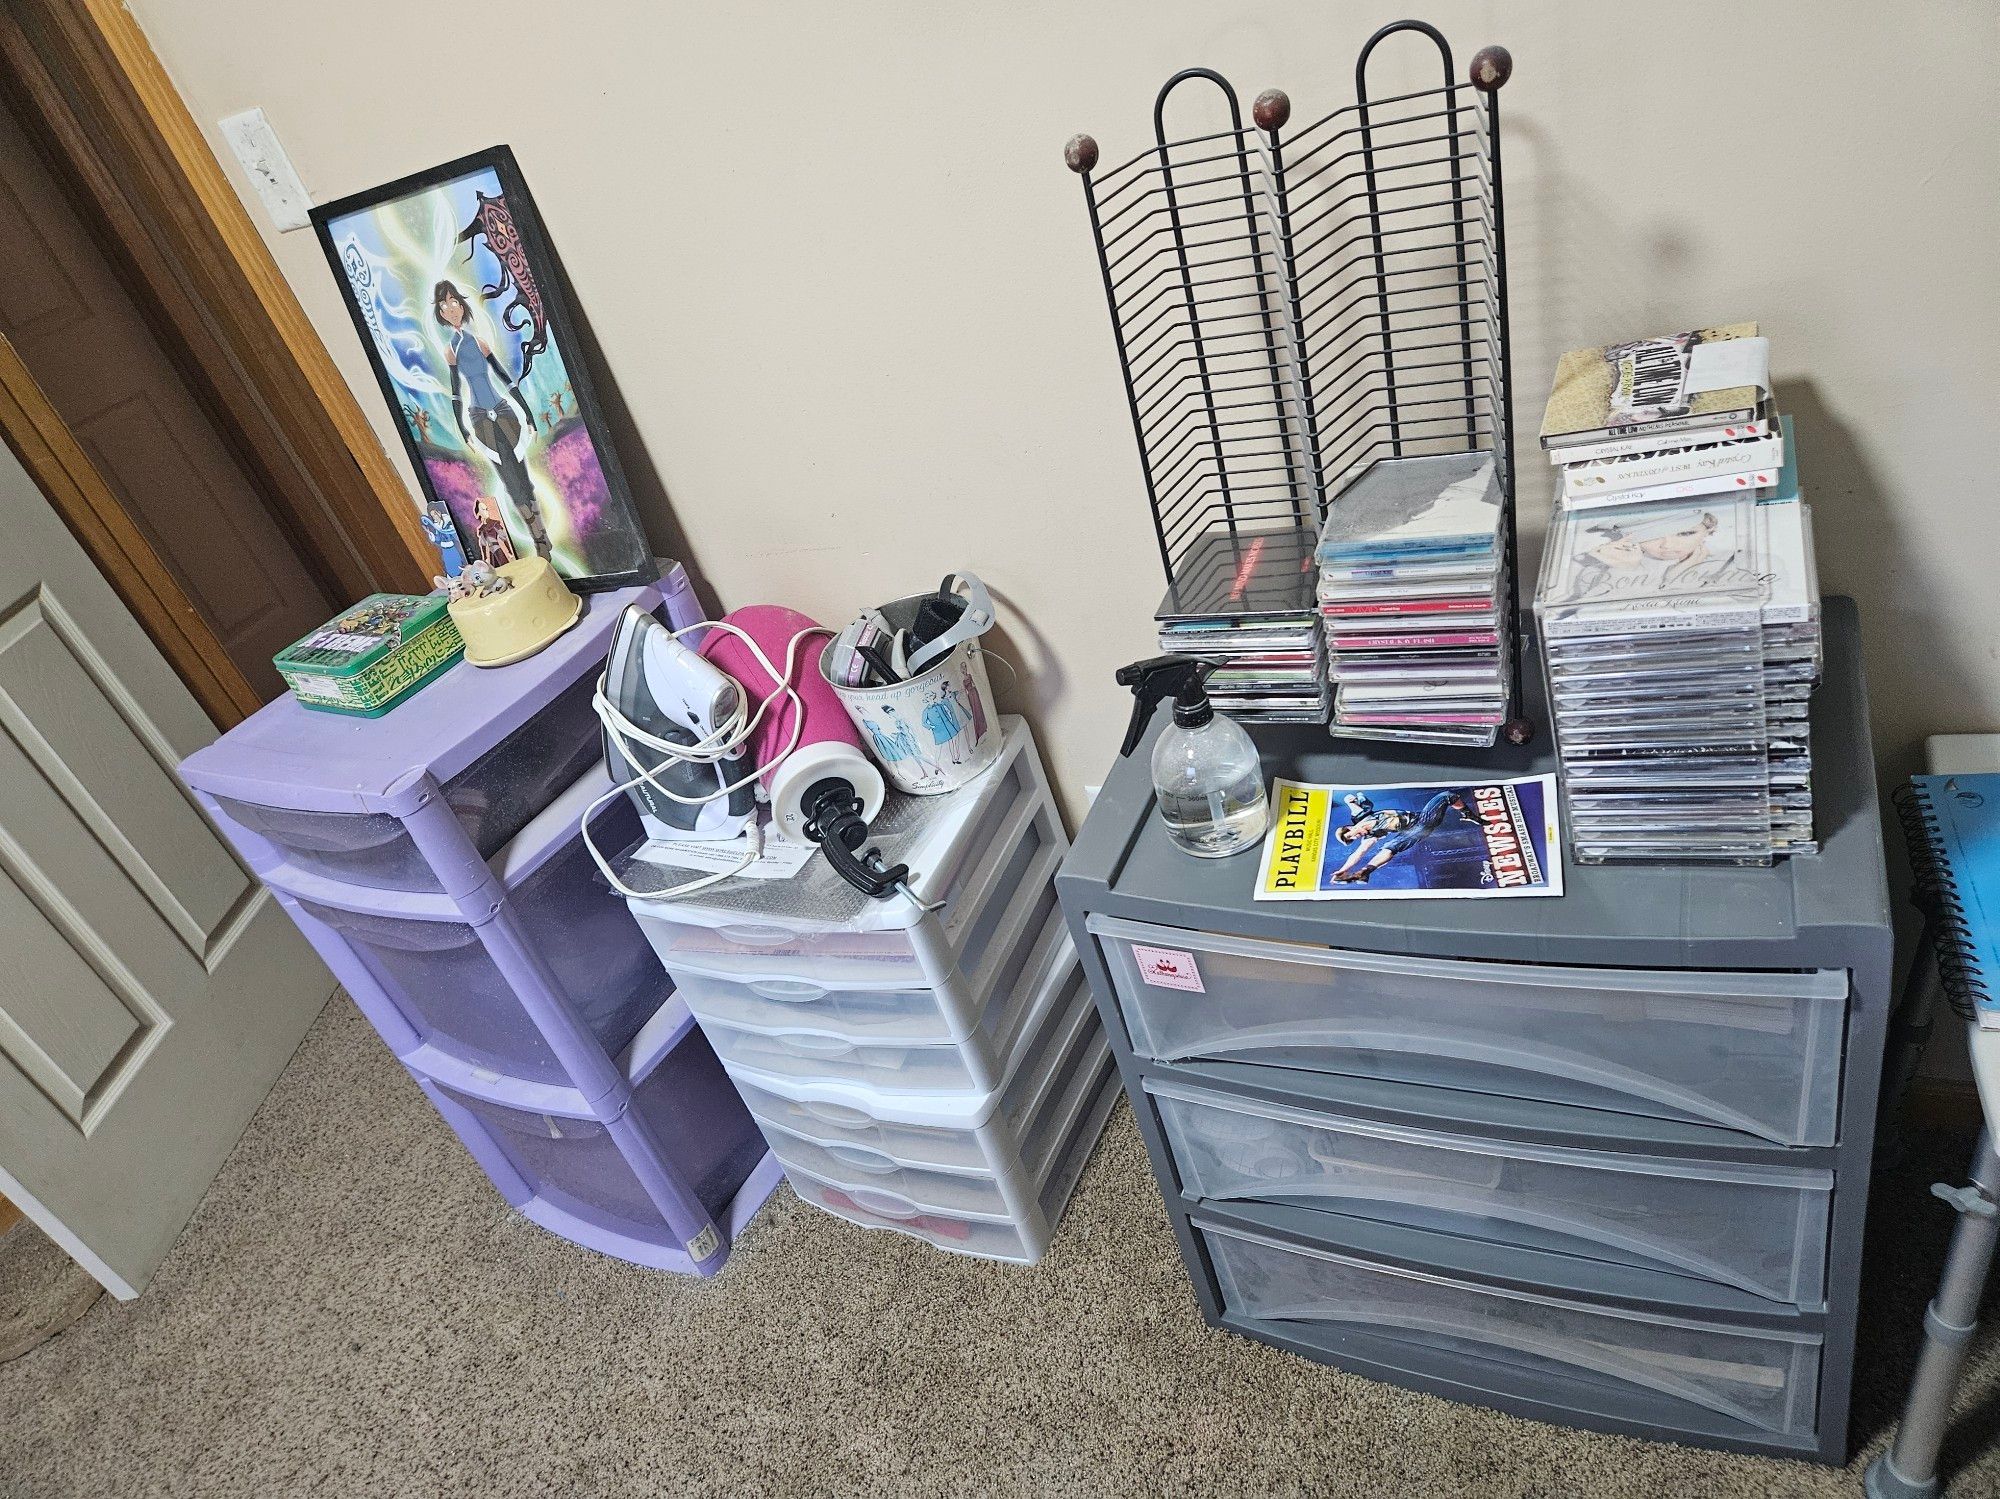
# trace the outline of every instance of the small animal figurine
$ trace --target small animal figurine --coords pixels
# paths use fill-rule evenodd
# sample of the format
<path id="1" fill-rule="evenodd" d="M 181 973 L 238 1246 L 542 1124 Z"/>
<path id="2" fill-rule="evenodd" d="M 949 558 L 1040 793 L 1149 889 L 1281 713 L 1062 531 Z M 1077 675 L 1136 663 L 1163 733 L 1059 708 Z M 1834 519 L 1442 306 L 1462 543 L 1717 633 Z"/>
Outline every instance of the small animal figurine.
<path id="1" fill-rule="evenodd" d="M 449 580 L 448 592 L 452 601 L 493 596 L 511 590 L 512 582 L 483 561 L 472 561 L 453 579 Z"/>

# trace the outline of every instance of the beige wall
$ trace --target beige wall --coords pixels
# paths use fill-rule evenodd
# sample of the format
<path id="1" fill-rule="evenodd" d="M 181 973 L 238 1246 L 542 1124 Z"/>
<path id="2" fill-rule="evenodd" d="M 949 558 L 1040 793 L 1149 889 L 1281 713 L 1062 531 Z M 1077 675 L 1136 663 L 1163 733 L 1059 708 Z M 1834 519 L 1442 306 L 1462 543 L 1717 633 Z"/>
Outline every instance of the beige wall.
<path id="1" fill-rule="evenodd" d="M 134 0 L 134 8 L 201 123 L 261 104 L 320 201 L 504 140 L 515 148 L 637 431 L 627 453 L 659 547 L 684 549 L 724 606 L 778 598 L 830 620 L 968 565 L 993 584 L 1051 770 L 1070 799 L 1104 769 L 1126 712 L 1109 671 L 1145 650 L 1160 583 L 1077 183 L 1059 159 L 1067 135 L 1089 129 L 1114 161 L 1144 145 L 1153 90 L 1177 66 L 1212 64 L 1250 93 L 1282 85 L 1303 115 L 1346 101 L 1355 47 L 1404 4 L 802 4 L 389 0 Z M 2000 48 L 2000 7 L 1730 2 L 1677 4 L 1641 22 L 1621 5 L 1417 6 L 1466 53 L 1497 39 L 1518 61 L 1504 98 L 1516 372 L 1529 431 L 1556 355 L 1566 346 L 1738 317 L 1762 318 L 1799 432 L 1827 587 L 1862 597 L 1881 750 L 1900 769 L 1923 733 L 2000 726 L 2000 654 L 1992 631 L 1996 377 L 2000 377 L 2000 125 L 1989 69 Z M 280 261 L 399 462 L 401 453 L 316 244 L 301 232 L 271 237 Z M 1522 504 L 1535 528 L 1547 506 L 1546 473 L 1529 450 Z"/>
<path id="2" fill-rule="evenodd" d="M 633 422 L 625 452 L 658 546 L 689 557 L 723 606 L 781 599 L 831 622 L 965 566 L 989 580 L 1050 769 L 1074 811 L 1113 753 L 1127 709 L 1110 671 L 1147 651 L 1160 582 L 1078 185 L 1059 159 L 1067 135 L 1090 130 L 1114 162 L 1142 148 L 1158 83 L 1191 62 L 1218 67 L 1247 95 L 1281 85 L 1304 119 L 1348 100 L 1355 48 L 1403 3 L 846 4 L 549 0 L 130 0 L 201 124 L 261 104 L 318 200 L 330 199 L 499 141 L 514 146 Z M 1667 7 L 1432 2 L 1418 7 L 1466 54 L 1497 40 L 1517 59 L 1504 103 L 1515 357 L 1523 429 L 1532 433 L 1555 358 L 1565 347 L 1737 318 L 1762 319 L 1798 430 L 1826 588 L 1862 599 L 1880 751 L 1901 773 L 1926 733 L 2000 727 L 2000 651 L 1995 640 L 1995 398 L 2000 375 L 2000 113 L 1993 102 L 2000 6 L 1688 0 Z M 400 449 L 310 232 L 270 236 L 278 258 L 400 464 Z M 1540 531 L 1549 482 L 1531 446 L 1522 499 L 1529 530 Z"/>

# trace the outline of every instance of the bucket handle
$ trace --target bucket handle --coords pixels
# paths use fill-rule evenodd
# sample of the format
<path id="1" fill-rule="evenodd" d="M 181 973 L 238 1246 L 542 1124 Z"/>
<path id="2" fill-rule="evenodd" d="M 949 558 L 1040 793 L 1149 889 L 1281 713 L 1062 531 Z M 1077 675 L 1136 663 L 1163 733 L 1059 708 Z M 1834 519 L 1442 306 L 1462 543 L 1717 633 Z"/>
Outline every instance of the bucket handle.
<path id="1" fill-rule="evenodd" d="M 983 634 L 994 625 L 995 615 L 990 594 L 981 580 L 972 573 L 948 574 L 940 587 L 939 593 L 956 593 L 961 585 L 965 588 L 967 599 L 959 618 L 948 630 L 919 648 L 908 657 L 906 678 L 913 678 L 946 655 L 958 644 Z"/>

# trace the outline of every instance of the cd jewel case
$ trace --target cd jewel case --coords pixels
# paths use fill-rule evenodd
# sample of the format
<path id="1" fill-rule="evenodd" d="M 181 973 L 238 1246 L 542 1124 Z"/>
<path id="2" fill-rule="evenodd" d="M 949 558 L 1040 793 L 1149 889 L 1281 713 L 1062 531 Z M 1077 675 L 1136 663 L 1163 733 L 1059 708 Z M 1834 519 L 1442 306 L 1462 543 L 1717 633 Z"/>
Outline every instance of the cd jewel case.
<path id="1" fill-rule="evenodd" d="M 1687 500 L 1557 511 L 1551 522 L 1535 604 L 1573 855 L 1580 861 L 1720 861 L 1758 864 L 1813 849 L 1808 697 L 1821 663 L 1820 607 L 1808 508 L 1801 500 L 1762 504 L 1750 495 L 1719 494 Z"/>

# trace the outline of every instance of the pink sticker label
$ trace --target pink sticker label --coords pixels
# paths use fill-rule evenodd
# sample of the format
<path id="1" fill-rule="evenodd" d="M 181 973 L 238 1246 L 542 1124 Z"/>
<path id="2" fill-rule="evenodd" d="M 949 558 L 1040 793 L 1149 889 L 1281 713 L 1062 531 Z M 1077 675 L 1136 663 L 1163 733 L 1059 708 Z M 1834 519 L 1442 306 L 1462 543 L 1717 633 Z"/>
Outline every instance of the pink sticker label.
<path id="1" fill-rule="evenodd" d="M 1148 986 L 1199 993 L 1206 992 L 1193 955 L 1190 951 L 1158 948 L 1135 944 L 1131 949 L 1141 977 Z"/>

